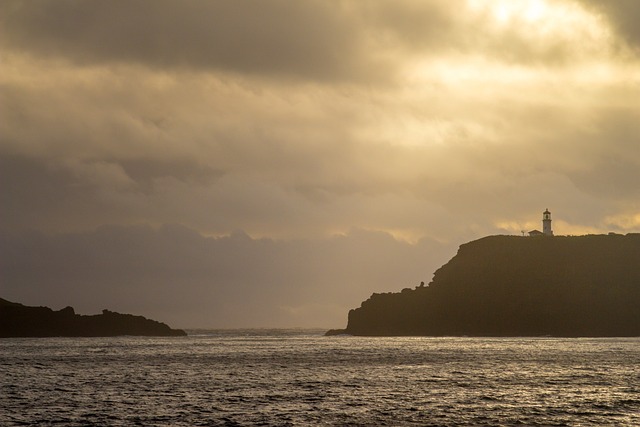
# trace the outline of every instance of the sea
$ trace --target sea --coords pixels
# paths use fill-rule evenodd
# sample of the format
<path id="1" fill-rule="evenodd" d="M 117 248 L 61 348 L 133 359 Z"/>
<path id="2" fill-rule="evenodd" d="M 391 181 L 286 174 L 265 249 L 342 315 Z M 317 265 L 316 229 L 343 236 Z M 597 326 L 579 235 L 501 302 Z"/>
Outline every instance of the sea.
<path id="1" fill-rule="evenodd" d="M 380 337 L 324 336 L 322 330 L 191 330 L 188 337 L 40 338 L 0 339 L 0 426 L 415 426 L 640 426 L 640 338 L 544 338 Z"/>

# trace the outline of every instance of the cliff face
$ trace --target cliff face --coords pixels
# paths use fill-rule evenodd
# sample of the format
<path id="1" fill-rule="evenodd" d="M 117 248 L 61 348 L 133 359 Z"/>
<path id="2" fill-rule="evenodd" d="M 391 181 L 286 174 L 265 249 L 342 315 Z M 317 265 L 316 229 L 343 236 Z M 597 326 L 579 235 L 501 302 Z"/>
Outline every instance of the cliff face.
<path id="1" fill-rule="evenodd" d="M 374 294 L 357 309 L 350 311 L 346 333 L 357 335 L 434 335 L 509 336 L 640 336 L 640 234 L 567 237 L 542 237 L 490 236 L 461 246 L 456 256 L 435 272 L 433 280 L 428 286 L 404 290 L 400 293 Z"/>
<path id="2" fill-rule="evenodd" d="M 49 337 L 58 336 L 77 337 L 82 336 L 87 337 L 128 335 L 143 336 L 185 336 L 185 331 L 172 329 L 165 324 L 139 316 L 117 313 L 105 310 L 99 315 L 84 316 L 75 314 L 73 307 L 67 307 L 58 311 L 54 311 L 47 307 L 30 307 L 0 299 L 0 337 Z"/>

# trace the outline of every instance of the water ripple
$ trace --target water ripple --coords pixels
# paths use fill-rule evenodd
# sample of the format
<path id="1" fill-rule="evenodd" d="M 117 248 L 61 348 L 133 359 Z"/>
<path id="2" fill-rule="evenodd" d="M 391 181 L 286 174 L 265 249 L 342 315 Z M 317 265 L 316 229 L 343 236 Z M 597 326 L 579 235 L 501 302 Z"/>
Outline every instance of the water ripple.
<path id="1" fill-rule="evenodd" d="M 0 425 L 130 426 L 347 425 L 640 425 L 640 339 L 582 339 L 382 338 L 328 337 L 302 331 L 218 332 L 211 334 L 203 333 L 182 338 L 92 338 L 2 339 L 0 348 Z"/>

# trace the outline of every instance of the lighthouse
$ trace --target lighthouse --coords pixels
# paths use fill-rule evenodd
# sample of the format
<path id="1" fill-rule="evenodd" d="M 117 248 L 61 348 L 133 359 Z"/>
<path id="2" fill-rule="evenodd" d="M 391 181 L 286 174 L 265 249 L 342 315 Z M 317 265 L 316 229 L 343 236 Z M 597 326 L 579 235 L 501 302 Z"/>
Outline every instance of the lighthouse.
<path id="1" fill-rule="evenodd" d="M 551 218 L 551 214 L 547 208 L 543 213 L 543 234 L 546 236 L 553 236 L 553 233 L 551 223 L 552 222 Z"/>

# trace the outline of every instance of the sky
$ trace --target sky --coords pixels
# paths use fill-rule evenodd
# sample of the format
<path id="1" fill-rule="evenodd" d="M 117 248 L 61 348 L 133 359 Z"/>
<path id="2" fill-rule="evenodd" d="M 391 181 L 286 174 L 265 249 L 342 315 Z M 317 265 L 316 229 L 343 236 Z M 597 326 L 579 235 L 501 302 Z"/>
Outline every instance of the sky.
<path id="1" fill-rule="evenodd" d="M 492 234 L 515 234 L 541 228 L 542 211 L 551 210 L 556 235 L 640 232 L 640 25 L 640 2 L 633 0 L 255 0 L 134 0 L 115 2 L 58 0 L 6 1 L 0 2 L 0 296 L 13 301 L 59 309 L 71 304 L 81 314 L 93 314 L 102 309 L 139 314 L 180 327 L 345 327 L 348 313 L 375 292 L 396 292 L 431 280 L 433 273 L 455 254 L 460 244 Z"/>

